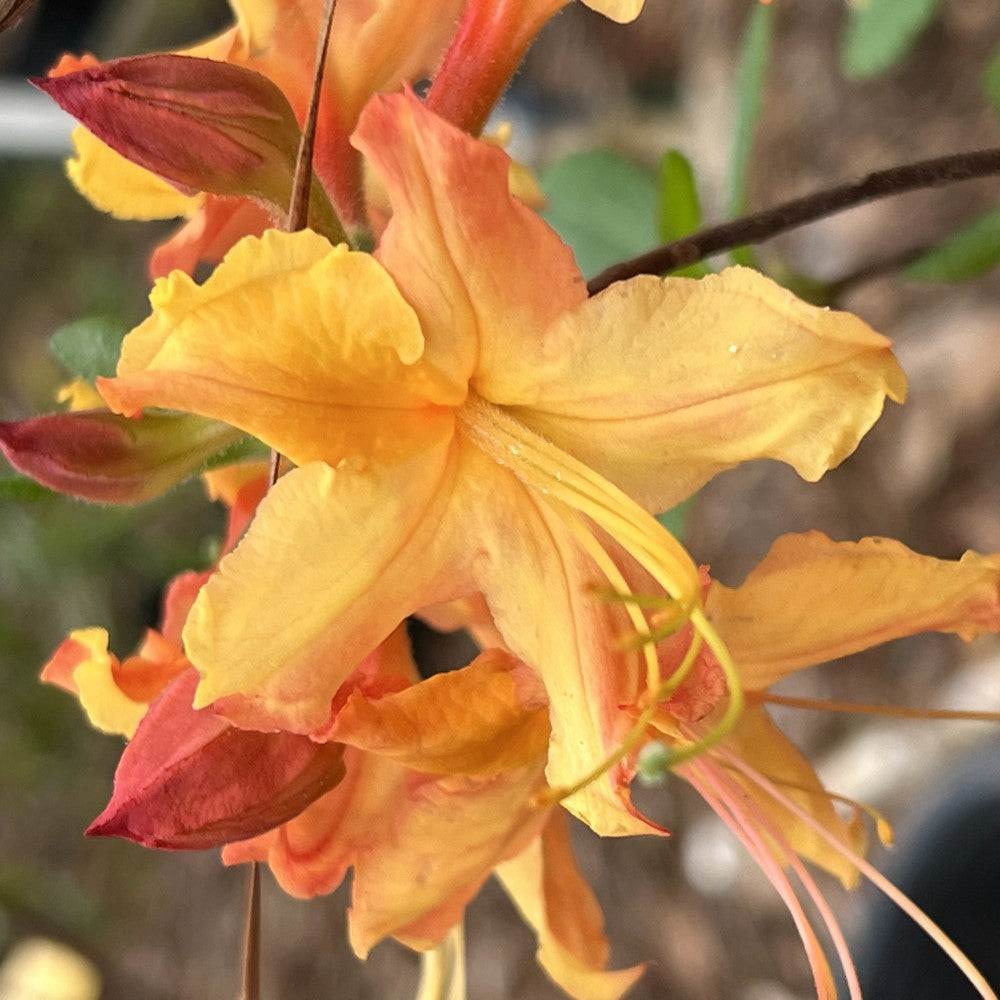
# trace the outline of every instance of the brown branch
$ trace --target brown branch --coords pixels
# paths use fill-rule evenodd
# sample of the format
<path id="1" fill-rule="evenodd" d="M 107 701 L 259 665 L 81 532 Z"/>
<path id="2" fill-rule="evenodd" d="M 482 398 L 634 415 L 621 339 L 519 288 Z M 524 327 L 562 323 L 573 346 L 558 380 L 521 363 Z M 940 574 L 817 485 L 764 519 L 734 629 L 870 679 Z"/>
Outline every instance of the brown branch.
<path id="1" fill-rule="evenodd" d="M 762 242 L 791 229 L 867 202 L 915 190 L 946 185 L 975 178 L 1000 174 L 1000 148 L 968 152 L 911 163 L 871 173 L 858 180 L 814 193 L 772 208 L 703 230 L 634 258 L 609 267 L 588 282 L 588 293 L 593 295 L 615 282 L 641 274 L 660 274 L 690 265 L 712 255 L 741 246 Z"/>
<path id="2" fill-rule="evenodd" d="M 336 0 L 327 0 L 324 11 L 323 30 L 319 38 L 312 90 L 306 119 L 304 123 L 296 163 L 288 216 L 286 226 L 287 231 L 293 232 L 306 228 L 309 204 L 309 195 L 312 182 L 312 163 L 321 94 L 332 22 L 336 7 Z"/>
<path id="3" fill-rule="evenodd" d="M 250 866 L 248 881 L 244 936 L 243 973 L 239 1000 L 260 1000 L 260 883 L 259 862 L 253 862 Z"/>

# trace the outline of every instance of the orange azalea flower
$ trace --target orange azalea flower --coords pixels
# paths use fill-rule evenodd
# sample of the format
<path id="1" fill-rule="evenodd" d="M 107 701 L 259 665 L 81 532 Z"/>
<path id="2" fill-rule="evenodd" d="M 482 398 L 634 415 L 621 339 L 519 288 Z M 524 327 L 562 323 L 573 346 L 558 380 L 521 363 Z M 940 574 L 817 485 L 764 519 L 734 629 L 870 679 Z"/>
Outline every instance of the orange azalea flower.
<path id="1" fill-rule="evenodd" d="M 707 280 L 636 278 L 589 300 L 570 252 L 539 218 L 509 196 L 505 154 L 450 127 L 409 94 L 374 99 L 362 118 L 356 142 L 382 176 L 394 213 L 375 257 L 332 246 L 314 233 L 276 233 L 241 242 L 202 287 L 177 272 L 156 285 L 152 316 L 125 339 L 118 378 L 101 382 L 106 400 L 121 413 L 159 405 L 214 416 L 259 437 L 298 465 L 271 490 L 245 539 L 199 596 L 185 631 L 186 650 L 204 678 L 197 697 L 240 725 L 328 736 L 334 723 L 333 697 L 358 664 L 409 612 L 458 597 L 483 593 L 506 647 L 543 677 L 553 723 L 547 775 L 552 787 L 575 789 L 566 804 L 601 834 L 651 832 L 629 803 L 630 763 L 616 756 L 661 680 L 655 653 L 623 649 L 618 638 L 643 617 L 634 605 L 607 602 L 606 588 L 624 581 L 610 552 L 617 545 L 647 571 L 716 654 L 729 682 L 728 708 L 716 737 L 739 715 L 740 689 L 734 666 L 702 608 L 698 571 L 682 548 L 647 512 L 673 506 L 718 471 L 754 457 L 779 458 L 812 480 L 847 456 L 882 409 L 885 395 L 901 398 L 905 383 L 885 340 L 852 316 L 809 307 L 755 272 L 738 269 Z"/>

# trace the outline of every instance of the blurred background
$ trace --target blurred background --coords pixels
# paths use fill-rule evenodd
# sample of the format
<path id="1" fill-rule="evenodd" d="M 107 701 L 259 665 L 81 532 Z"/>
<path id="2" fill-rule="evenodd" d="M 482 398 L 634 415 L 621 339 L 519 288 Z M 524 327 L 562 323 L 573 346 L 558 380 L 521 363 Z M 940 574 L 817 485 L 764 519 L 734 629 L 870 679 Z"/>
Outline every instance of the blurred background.
<path id="1" fill-rule="evenodd" d="M 666 149 L 680 149 L 693 164 L 706 221 L 720 221 L 739 201 L 758 209 L 901 161 L 1000 144 L 1000 122 L 984 78 L 1000 43 L 1000 10 L 994 0 L 941 0 L 930 12 L 885 67 L 844 62 L 848 9 L 837 0 L 775 0 L 770 18 L 771 43 L 746 179 L 734 196 L 734 137 L 741 114 L 737 74 L 753 4 L 742 0 L 650 0 L 636 24 L 618 28 L 575 3 L 555 19 L 535 45 L 502 112 L 515 123 L 515 152 L 538 170 L 551 199 L 551 220 L 577 248 L 587 274 L 655 243 L 656 168 Z M 106 1000 L 232 997 L 237 990 L 245 872 L 222 869 L 216 854 L 162 855 L 122 843 L 84 840 L 81 832 L 107 801 L 120 743 L 91 731 L 70 697 L 37 683 L 37 672 L 70 628 L 105 625 L 115 650 L 125 654 L 157 617 L 161 587 L 178 570 L 210 564 L 223 520 L 195 482 L 142 509 L 107 509 L 9 486 L 0 497 L 0 955 L 0 1000 L 59 997 L 18 992 L 10 972 L 26 942 L 41 937 L 66 944 L 95 964 Z M 736 585 L 781 533 L 817 528 L 840 540 L 885 533 L 935 557 L 1000 551 L 1000 284 L 996 269 L 960 282 L 911 281 L 890 264 L 1000 206 L 1000 181 L 994 178 L 890 199 L 822 221 L 760 247 L 757 264 L 771 273 L 846 282 L 835 299 L 893 339 L 912 386 L 906 407 L 892 406 L 855 455 L 817 485 L 804 484 L 787 468 L 765 462 L 720 476 L 696 498 L 683 527 L 687 545 L 724 583 Z M 93 52 L 103 58 L 181 46 L 216 31 L 232 18 L 225 0 L 134 0 L 130 3 L 42 0 L 20 26 L 0 37 L 0 419 L 15 420 L 53 408 L 53 393 L 66 376 L 46 346 L 54 330 L 85 315 L 131 326 L 145 316 L 147 252 L 172 226 L 117 222 L 88 207 L 62 174 L 70 127 L 23 78 L 44 72 L 63 50 Z M 796 1000 L 813 992 L 804 957 L 784 905 L 688 787 L 672 782 L 638 793 L 641 805 L 676 832 L 670 840 L 599 841 L 583 828 L 575 830 L 580 863 L 603 903 L 615 965 L 651 961 L 636 1000 Z M 838 792 L 874 803 L 897 825 L 899 847 L 874 856 L 989 964 L 999 954 L 1000 728 L 968 723 L 895 722 L 787 711 L 779 719 Z M 264 997 L 412 997 L 417 962 L 390 942 L 362 965 L 349 954 L 343 925 L 348 892 L 306 903 L 287 899 L 266 877 L 264 909 Z M 785 693 L 856 701 L 1000 709 L 1000 648 L 931 636 L 903 641 L 794 677 Z M 867 890 L 849 896 L 824 879 L 870 979 L 870 997 L 965 997 L 962 985 L 935 978 L 932 944 L 905 936 Z M 489 883 L 468 911 L 470 998 L 552 998 L 559 995 L 534 965 L 534 941 L 500 891 Z M 623 224 L 607 246 L 608 218 Z M 580 150 L 602 153 L 565 162 Z"/>

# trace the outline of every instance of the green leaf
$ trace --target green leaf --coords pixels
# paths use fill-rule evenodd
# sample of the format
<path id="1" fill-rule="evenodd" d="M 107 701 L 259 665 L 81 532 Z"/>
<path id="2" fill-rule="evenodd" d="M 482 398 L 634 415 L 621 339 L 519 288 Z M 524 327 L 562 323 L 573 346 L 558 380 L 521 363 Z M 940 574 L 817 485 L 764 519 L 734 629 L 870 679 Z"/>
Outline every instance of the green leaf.
<path id="1" fill-rule="evenodd" d="M 848 9 L 848 19 L 841 47 L 841 66 L 847 76 L 855 78 L 869 77 L 888 70 L 906 54 L 921 32 L 927 27 L 942 4 L 943 0 L 851 0 Z"/>
<path id="2" fill-rule="evenodd" d="M 659 196 L 658 233 L 660 240 L 666 243 L 675 241 L 691 234 L 699 229 L 702 219 L 700 202 L 691 164 L 683 154 L 675 150 L 670 150 L 664 155 L 659 168 Z M 700 277 L 711 272 L 708 266 L 700 262 L 673 272 L 679 276 Z"/>
<path id="3" fill-rule="evenodd" d="M 691 164 L 683 154 L 676 150 L 669 150 L 661 161 L 659 171 L 659 238 L 665 242 L 676 240 L 695 232 L 700 226 L 702 219 L 700 203 Z"/>
<path id="4" fill-rule="evenodd" d="M 19 474 L 8 468 L 0 469 L 0 500 L 12 500 L 20 502 L 35 501 L 54 496 L 52 491 L 27 477 Z"/>
<path id="5" fill-rule="evenodd" d="M 774 16 L 772 6 L 758 3 L 751 12 L 744 35 L 736 81 L 736 118 L 731 158 L 727 204 L 728 217 L 733 218 L 746 213 L 748 202 L 747 193 L 753 144 L 761 110 L 764 85 L 771 59 Z M 734 262 L 753 267 L 753 256 L 748 248 L 739 248 L 730 254 Z"/>
<path id="6" fill-rule="evenodd" d="M 997 115 L 1000 116 L 1000 46 L 997 47 L 988 64 L 983 77 L 984 87 Z"/>
<path id="7" fill-rule="evenodd" d="M 684 534 L 693 499 L 689 498 L 666 512 L 656 515 L 656 520 L 678 539 L 683 539 Z"/>
<path id="8" fill-rule="evenodd" d="M 984 274 L 1000 263 L 1000 209 L 985 214 L 954 233 L 938 246 L 925 253 L 906 268 L 903 273 L 906 278 L 916 281 L 954 282 L 971 279 Z"/>
<path id="9" fill-rule="evenodd" d="M 607 151 L 592 151 L 573 154 L 549 168 L 541 177 L 541 183 L 549 204 L 543 215 L 572 249 L 585 276 L 591 277 L 609 266 L 652 249 L 658 243 L 656 230 L 657 200 L 656 185 L 648 172 L 617 154 Z"/>
<path id="10" fill-rule="evenodd" d="M 59 328 L 50 339 L 50 350 L 71 375 L 81 377 L 91 382 L 100 376 L 110 377 L 115 375 L 121 345 L 128 328 L 111 317 L 94 316 L 80 319 Z"/>

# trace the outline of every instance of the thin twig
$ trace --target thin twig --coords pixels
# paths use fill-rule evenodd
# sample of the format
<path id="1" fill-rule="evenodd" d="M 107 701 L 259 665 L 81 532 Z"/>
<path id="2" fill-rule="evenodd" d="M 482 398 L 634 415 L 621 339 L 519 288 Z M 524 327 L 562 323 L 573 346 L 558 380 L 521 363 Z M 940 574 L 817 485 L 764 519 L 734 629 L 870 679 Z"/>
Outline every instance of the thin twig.
<path id="1" fill-rule="evenodd" d="M 260 1000 L 260 949 L 261 927 L 260 882 L 259 862 L 252 862 L 248 882 L 244 939 L 243 968 L 243 977 L 239 1000 Z"/>
<path id="2" fill-rule="evenodd" d="M 305 228 L 308 220 L 309 196 L 312 180 L 312 165 L 319 108 L 329 40 L 337 0 L 326 0 L 324 11 L 324 27 L 318 45 L 312 92 L 298 152 L 286 228 L 291 233 Z"/>
<path id="3" fill-rule="evenodd" d="M 323 29 L 318 43 L 311 97 L 300 140 L 285 230 L 292 233 L 307 227 L 313 172 L 313 157 L 318 118 L 328 47 L 337 0 L 326 0 L 323 17 Z M 279 478 L 282 456 L 276 448 L 271 450 L 269 476 L 269 487 L 274 485 Z"/>
<path id="4" fill-rule="evenodd" d="M 968 152 L 911 163 L 871 173 L 858 180 L 814 193 L 766 210 L 706 229 L 608 268 L 588 282 L 588 292 L 593 295 L 615 282 L 641 274 L 660 274 L 690 265 L 712 255 L 741 246 L 762 242 L 791 229 L 866 202 L 919 189 L 941 186 L 970 179 L 1000 174 L 1000 147 Z"/>

